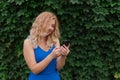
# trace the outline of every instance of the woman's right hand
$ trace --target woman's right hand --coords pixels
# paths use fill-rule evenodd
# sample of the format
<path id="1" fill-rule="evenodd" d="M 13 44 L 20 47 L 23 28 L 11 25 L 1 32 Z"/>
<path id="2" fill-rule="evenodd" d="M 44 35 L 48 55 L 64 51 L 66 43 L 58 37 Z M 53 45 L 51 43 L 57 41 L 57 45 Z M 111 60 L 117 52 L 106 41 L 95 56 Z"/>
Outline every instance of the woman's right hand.
<path id="1" fill-rule="evenodd" d="M 58 47 L 54 48 L 54 50 L 52 52 L 53 57 L 55 58 L 59 57 L 62 53 L 61 54 L 61 49 Z"/>

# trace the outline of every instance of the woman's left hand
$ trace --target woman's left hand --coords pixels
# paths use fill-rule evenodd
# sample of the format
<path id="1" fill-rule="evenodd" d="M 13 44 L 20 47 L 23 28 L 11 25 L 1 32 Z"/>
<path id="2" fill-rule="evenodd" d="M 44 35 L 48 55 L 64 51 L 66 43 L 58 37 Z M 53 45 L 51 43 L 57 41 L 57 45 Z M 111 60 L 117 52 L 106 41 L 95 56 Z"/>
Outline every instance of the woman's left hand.
<path id="1" fill-rule="evenodd" d="M 61 47 L 61 52 L 62 56 L 67 56 L 69 54 L 70 50 L 69 49 L 70 45 L 67 46 L 63 45 Z"/>

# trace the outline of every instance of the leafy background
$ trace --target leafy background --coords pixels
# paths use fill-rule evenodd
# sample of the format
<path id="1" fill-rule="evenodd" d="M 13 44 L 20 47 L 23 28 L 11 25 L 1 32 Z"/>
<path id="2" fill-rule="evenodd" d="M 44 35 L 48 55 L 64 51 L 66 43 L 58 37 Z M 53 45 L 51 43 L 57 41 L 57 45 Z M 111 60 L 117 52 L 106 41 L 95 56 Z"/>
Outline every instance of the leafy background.
<path id="1" fill-rule="evenodd" d="M 29 69 L 28 69 L 23 57 L 22 51 L 22 47 L 24 39 L 29 35 L 29 30 L 36 16 L 40 13 L 44 11 L 51 11 L 55 13 L 58 17 L 60 24 L 61 37 L 60 40 L 61 42 L 66 39 L 70 39 L 71 41 L 71 51 L 67 59 L 65 67 L 60 71 L 61 80 L 120 80 L 120 0 L 0 0 L 0 80 L 27 80 L 28 74 L 29 76 Z"/>

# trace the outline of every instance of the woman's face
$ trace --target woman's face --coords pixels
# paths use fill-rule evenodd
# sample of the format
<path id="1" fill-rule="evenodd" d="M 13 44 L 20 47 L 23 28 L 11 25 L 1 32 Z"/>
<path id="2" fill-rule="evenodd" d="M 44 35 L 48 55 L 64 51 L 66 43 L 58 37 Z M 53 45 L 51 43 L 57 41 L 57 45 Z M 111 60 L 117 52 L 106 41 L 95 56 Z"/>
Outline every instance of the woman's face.
<path id="1" fill-rule="evenodd" d="M 55 26 L 55 19 L 50 19 L 50 21 L 46 27 L 45 28 L 41 35 L 42 37 L 46 37 L 50 35 L 54 30 Z"/>

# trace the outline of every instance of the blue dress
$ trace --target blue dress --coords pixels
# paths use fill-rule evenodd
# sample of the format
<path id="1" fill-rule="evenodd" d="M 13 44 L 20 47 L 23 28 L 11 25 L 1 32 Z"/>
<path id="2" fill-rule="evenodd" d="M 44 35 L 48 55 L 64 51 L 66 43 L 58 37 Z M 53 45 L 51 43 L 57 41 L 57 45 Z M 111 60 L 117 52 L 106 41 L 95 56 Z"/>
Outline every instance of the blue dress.
<path id="1" fill-rule="evenodd" d="M 56 58 L 54 58 L 48 65 L 44 70 L 37 74 L 35 74 L 31 71 L 29 75 L 28 80 L 60 80 L 60 77 L 58 72 L 56 68 Z M 53 50 L 55 47 L 56 46 L 52 46 L 48 51 L 45 51 L 38 46 L 38 47 L 34 49 L 35 57 L 37 63 L 38 63 L 48 56 Z"/>

